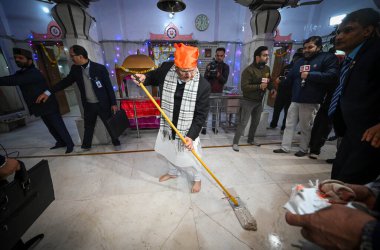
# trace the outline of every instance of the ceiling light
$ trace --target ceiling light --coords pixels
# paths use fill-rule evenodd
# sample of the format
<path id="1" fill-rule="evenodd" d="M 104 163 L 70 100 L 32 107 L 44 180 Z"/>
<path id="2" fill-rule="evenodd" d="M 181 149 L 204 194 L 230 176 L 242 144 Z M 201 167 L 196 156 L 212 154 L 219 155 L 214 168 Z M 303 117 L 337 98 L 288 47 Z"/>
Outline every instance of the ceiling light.
<path id="1" fill-rule="evenodd" d="M 329 22 L 330 26 L 334 26 L 339 25 L 346 16 L 346 14 L 341 14 L 343 15 L 339 15 L 331 17 Z"/>
<path id="2" fill-rule="evenodd" d="M 43 12 L 49 14 L 47 13 L 51 13 L 50 12 L 49 8 L 46 7 L 42 7 Z"/>
<path id="3" fill-rule="evenodd" d="M 183 11 L 186 7 L 186 4 L 181 0 L 159 0 L 158 4 L 157 2 L 157 7 L 161 10 L 163 11 L 175 13 L 173 12 L 179 12 Z"/>

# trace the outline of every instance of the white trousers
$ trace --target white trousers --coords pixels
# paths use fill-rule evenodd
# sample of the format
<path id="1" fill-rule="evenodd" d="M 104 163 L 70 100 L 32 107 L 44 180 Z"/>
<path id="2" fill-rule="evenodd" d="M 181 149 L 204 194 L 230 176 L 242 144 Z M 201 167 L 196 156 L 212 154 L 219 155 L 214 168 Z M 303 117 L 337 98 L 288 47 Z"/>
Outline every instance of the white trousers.
<path id="1" fill-rule="evenodd" d="M 178 148 L 178 141 L 176 141 L 181 139 L 169 140 L 168 138 L 164 138 L 161 130 L 160 130 L 157 137 L 155 147 L 155 151 L 161 155 L 166 158 L 170 166 L 168 174 L 175 176 L 179 176 L 182 170 L 189 172 L 192 177 L 193 181 L 200 181 L 201 177 L 201 172 L 203 168 L 199 162 L 192 153 L 192 152 L 186 149 L 180 150 Z M 202 157 L 202 150 L 200 140 L 198 136 L 193 142 L 194 149 L 198 156 Z"/>
<path id="2" fill-rule="evenodd" d="M 291 102 L 288 112 L 286 120 L 286 127 L 284 131 L 282 142 L 282 149 L 287 152 L 290 151 L 294 133 L 298 123 L 300 127 L 301 131 L 301 135 L 300 150 L 305 153 L 308 153 L 309 144 L 310 140 L 313 123 L 315 117 L 320 105 L 319 104 L 315 104 L 299 103 Z"/>

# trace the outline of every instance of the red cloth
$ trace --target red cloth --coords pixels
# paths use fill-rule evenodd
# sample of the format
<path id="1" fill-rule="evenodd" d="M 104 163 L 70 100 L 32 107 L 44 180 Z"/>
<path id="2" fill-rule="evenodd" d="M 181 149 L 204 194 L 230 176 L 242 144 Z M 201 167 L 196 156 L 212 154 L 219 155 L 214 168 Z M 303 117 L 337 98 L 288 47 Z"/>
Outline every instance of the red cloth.
<path id="1" fill-rule="evenodd" d="M 130 128 L 134 129 L 137 128 L 135 117 L 134 108 L 134 101 L 136 107 L 137 121 L 140 129 L 149 128 L 159 128 L 160 124 L 160 113 L 159 111 L 150 100 L 141 100 L 138 99 L 134 100 L 122 100 L 120 104 L 121 105 L 121 109 L 125 111 L 129 120 L 130 124 Z M 155 98 L 156 102 L 160 105 L 160 101 L 159 98 Z"/>
<path id="2" fill-rule="evenodd" d="M 160 112 L 159 111 L 150 100 L 141 100 L 135 99 L 137 100 L 122 100 L 121 103 L 121 109 L 122 109 L 126 112 L 128 119 L 135 118 L 134 108 L 134 104 L 133 103 L 135 102 L 137 118 L 153 116 L 160 116 Z M 155 98 L 156 102 L 160 105 L 160 101 L 159 98 Z"/>

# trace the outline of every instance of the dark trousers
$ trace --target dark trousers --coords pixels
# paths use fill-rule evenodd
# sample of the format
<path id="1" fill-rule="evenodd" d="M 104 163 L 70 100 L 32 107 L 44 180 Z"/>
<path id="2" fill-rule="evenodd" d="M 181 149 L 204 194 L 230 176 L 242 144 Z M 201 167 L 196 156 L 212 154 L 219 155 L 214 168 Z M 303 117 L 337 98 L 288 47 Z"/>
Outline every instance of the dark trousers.
<path id="1" fill-rule="evenodd" d="M 283 130 L 285 129 L 287 113 L 291 102 L 291 98 L 290 94 L 284 93 L 283 91 L 279 91 L 275 101 L 273 114 L 271 124 L 270 122 L 270 127 L 274 128 L 277 127 L 278 122 L 281 111 L 284 109 L 284 115 L 282 123 L 281 130 Z"/>
<path id="2" fill-rule="evenodd" d="M 332 179 L 336 179 L 347 183 L 358 184 L 366 184 L 375 180 L 380 173 L 380 148 L 375 148 L 370 145 L 370 143 L 361 141 L 361 134 L 354 133 L 350 133 L 350 131 L 346 131 L 346 133 L 342 140 L 341 144 L 339 146 L 335 161 L 334 160 L 331 176 Z"/>
<path id="3" fill-rule="evenodd" d="M 310 145 L 310 153 L 316 154 L 319 155 L 321 149 L 325 143 L 325 140 L 326 142 L 328 136 L 332 129 L 332 122 L 328 115 L 328 109 L 323 106 L 321 106 L 321 107 L 318 111 L 313 124 L 309 147 Z"/>
<path id="4" fill-rule="evenodd" d="M 240 103 L 240 120 L 235 133 L 233 140 L 233 144 L 239 144 L 240 137 L 242 136 L 250 118 L 251 118 L 251 122 L 248 137 L 247 142 L 250 143 L 254 142 L 254 138 L 257 128 L 259 124 L 263 107 L 262 103 L 259 101 L 253 101 L 245 99 L 242 99 Z"/>
<path id="5" fill-rule="evenodd" d="M 84 109 L 84 137 L 83 139 L 82 148 L 91 148 L 93 136 L 97 118 L 99 116 L 102 121 L 104 124 L 112 140 L 112 144 L 116 146 L 120 145 L 120 141 L 112 135 L 110 128 L 107 123 L 107 121 L 112 115 L 111 108 L 105 109 L 98 103 L 86 103 Z"/>
<path id="6" fill-rule="evenodd" d="M 54 137 L 56 141 L 56 145 L 71 147 L 75 146 L 70 135 L 61 116 L 58 112 L 50 114 L 46 115 L 41 115 L 41 117 L 43 121 L 47 127 L 52 136 Z"/>

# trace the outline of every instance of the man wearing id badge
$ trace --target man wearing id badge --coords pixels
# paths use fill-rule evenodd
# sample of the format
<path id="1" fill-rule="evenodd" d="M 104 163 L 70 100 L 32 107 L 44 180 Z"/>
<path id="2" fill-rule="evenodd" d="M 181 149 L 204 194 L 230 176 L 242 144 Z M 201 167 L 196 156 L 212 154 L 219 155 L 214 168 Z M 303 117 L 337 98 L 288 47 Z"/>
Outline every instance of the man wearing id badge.
<path id="1" fill-rule="evenodd" d="M 69 50 L 70 57 L 74 63 L 68 75 L 54 86 L 50 91 L 46 91 L 38 97 L 37 102 L 44 102 L 49 98 L 50 94 L 64 89 L 76 82 L 80 91 L 82 104 L 84 111 L 84 135 L 81 148 L 83 152 L 91 149 L 92 144 L 92 140 L 97 118 L 99 116 L 111 137 L 115 150 L 120 150 L 120 141 L 110 133 L 110 128 L 106 121 L 118 110 L 116 99 L 112 84 L 110 80 L 108 72 L 105 66 L 91 61 L 89 60 L 87 51 L 82 46 L 74 45 Z"/>

